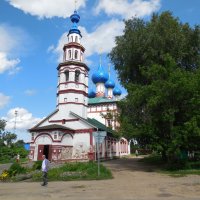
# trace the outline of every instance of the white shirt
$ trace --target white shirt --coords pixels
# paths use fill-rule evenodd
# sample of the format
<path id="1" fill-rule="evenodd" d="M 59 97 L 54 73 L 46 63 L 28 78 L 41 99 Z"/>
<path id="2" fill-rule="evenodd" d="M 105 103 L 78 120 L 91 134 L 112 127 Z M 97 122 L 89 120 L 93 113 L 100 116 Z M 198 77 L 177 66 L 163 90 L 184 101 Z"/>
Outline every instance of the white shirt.
<path id="1" fill-rule="evenodd" d="M 43 172 L 47 172 L 48 170 L 49 161 L 45 158 L 42 163 L 42 170 Z"/>

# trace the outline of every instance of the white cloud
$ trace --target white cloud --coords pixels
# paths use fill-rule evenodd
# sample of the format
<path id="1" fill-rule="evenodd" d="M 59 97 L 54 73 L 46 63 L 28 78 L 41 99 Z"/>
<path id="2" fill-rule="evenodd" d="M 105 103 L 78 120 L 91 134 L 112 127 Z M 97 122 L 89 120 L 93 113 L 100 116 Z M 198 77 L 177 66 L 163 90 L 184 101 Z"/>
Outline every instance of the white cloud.
<path id="1" fill-rule="evenodd" d="M 2 52 L 0 52 L 0 74 L 6 72 L 4 71 L 9 71 L 10 76 L 11 75 L 15 73 L 21 69 L 18 66 L 17 68 L 17 64 L 21 61 L 17 58 L 18 59 L 8 59 L 6 53 Z"/>
<path id="2" fill-rule="evenodd" d="M 36 16 L 41 19 L 45 18 L 60 17 L 66 18 L 67 17 L 71 15 L 75 8 L 74 0 L 29 0 L 7 0 L 12 6 L 21 10 L 26 13 Z M 77 10 L 82 7 L 85 7 L 85 4 L 87 0 L 78 0 L 76 7 Z"/>
<path id="3" fill-rule="evenodd" d="M 24 108 L 23 108 L 15 107 L 17 108 L 10 109 L 7 114 L 6 117 L 2 117 L 2 119 L 6 120 L 6 125 L 5 129 L 8 131 L 14 132 L 15 122 L 16 119 L 16 128 L 17 140 L 22 139 L 24 139 L 24 141 L 30 141 L 30 133 L 27 132 L 27 130 L 31 128 L 42 120 L 41 118 L 37 118 L 32 115 L 29 111 Z M 15 115 L 15 111 L 17 111 L 17 115 Z"/>
<path id="4" fill-rule="evenodd" d="M 161 5 L 161 0 L 132 0 L 131 2 L 128 0 L 100 0 L 96 8 L 95 9 L 95 13 L 98 14 L 102 11 L 109 15 L 119 15 L 123 18 L 127 19 L 135 16 L 140 17 L 148 16 L 159 9 Z"/>
<path id="5" fill-rule="evenodd" d="M 33 117 L 32 113 L 31 113 L 27 110 L 25 108 L 21 108 L 18 107 L 11 109 L 8 112 L 6 117 L 3 118 L 7 121 L 6 128 L 7 129 L 12 130 L 14 128 L 15 116 L 15 111 L 17 111 L 16 124 L 16 129 L 24 129 L 26 130 L 31 128 L 41 120 L 42 119 Z"/>
<path id="6" fill-rule="evenodd" d="M 11 75 L 15 74 L 22 68 L 17 65 L 20 63 L 20 58 L 19 60 L 18 56 L 23 54 L 23 50 L 24 52 L 26 51 L 24 45 L 25 44 L 27 44 L 29 40 L 30 40 L 28 35 L 20 28 L 11 26 L 6 24 L 0 24 L 0 50 L 0 74 L 5 72 L 8 71 L 9 75 Z"/>
<path id="7" fill-rule="evenodd" d="M 10 97 L 5 95 L 2 93 L 0 93 L 0 109 L 7 105 L 9 103 L 10 99 Z"/>
<path id="8" fill-rule="evenodd" d="M 36 94 L 36 91 L 32 89 L 27 89 L 27 91 L 26 89 L 24 93 L 28 96 L 32 96 Z"/>
<path id="9" fill-rule="evenodd" d="M 94 32 L 90 33 L 88 33 L 86 29 L 84 27 L 80 27 L 80 29 L 84 39 L 83 40 L 83 45 L 86 49 L 86 57 L 87 57 L 95 53 L 100 53 L 100 51 L 103 53 L 109 53 L 114 46 L 115 44 L 115 37 L 121 35 L 123 32 L 124 26 L 124 22 L 117 20 L 112 20 L 99 26 Z"/>
<path id="10" fill-rule="evenodd" d="M 124 27 L 124 22 L 117 20 L 112 20 L 99 26 L 94 32 L 88 33 L 86 29 L 83 27 L 79 27 L 80 30 L 83 37 L 82 42 L 83 45 L 86 49 L 85 56 L 86 58 L 90 56 L 95 53 L 100 53 L 100 51 L 103 53 L 109 53 L 114 46 L 115 44 L 115 37 L 121 35 L 123 31 Z M 67 37 L 68 33 L 64 33 L 60 38 L 55 48 L 52 44 L 48 49 L 48 50 L 52 51 L 57 54 L 59 58 L 58 59 L 59 62 L 62 61 L 63 55 L 63 45 L 67 43 L 68 42 Z"/>

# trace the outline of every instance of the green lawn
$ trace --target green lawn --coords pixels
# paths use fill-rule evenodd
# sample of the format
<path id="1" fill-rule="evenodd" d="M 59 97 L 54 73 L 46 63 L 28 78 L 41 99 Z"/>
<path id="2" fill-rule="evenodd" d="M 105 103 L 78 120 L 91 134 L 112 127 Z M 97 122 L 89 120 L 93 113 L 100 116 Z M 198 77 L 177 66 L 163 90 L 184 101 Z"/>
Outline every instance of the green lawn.
<path id="1" fill-rule="evenodd" d="M 179 177 L 185 176 L 193 174 L 196 175 L 200 175 L 200 161 L 186 161 L 184 165 L 178 164 L 169 164 L 165 162 L 162 160 L 160 155 L 149 155 L 151 156 L 146 157 L 141 160 L 141 162 L 148 164 L 154 165 L 155 166 L 157 170 L 155 171 L 162 173 L 170 175 L 170 176 Z"/>
<path id="2" fill-rule="evenodd" d="M 98 166 L 96 162 L 77 162 L 75 163 L 65 163 L 65 164 L 52 167 L 48 172 L 48 180 L 51 181 L 60 181 L 81 180 L 94 180 L 109 179 L 113 178 L 112 175 L 111 171 L 102 165 L 100 165 L 100 173 L 98 177 Z M 42 173 L 40 169 L 41 167 L 41 162 L 35 162 L 36 165 L 34 165 L 30 168 L 26 167 L 22 167 L 20 164 L 16 163 L 13 164 L 8 171 L 9 176 L 3 181 L 22 181 L 27 179 L 30 181 L 42 181 Z"/>

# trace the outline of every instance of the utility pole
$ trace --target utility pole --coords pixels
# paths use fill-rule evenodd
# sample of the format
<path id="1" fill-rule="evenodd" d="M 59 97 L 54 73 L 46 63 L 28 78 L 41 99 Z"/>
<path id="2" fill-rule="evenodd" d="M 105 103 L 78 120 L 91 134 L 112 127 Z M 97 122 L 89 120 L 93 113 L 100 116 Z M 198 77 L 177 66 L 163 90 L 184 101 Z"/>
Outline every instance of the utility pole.
<path id="1" fill-rule="evenodd" d="M 16 133 L 16 121 L 18 113 L 18 111 L 16 109 L 14 114 L 15 114 L 14 129 L 14 133 Z"/>
<path id="2" fill-rule="evenodd" d="M 100 142 L 100 135 L 98 130 L 97 128 L 98 136 L 98 143 L 97 147 L 98 153 L 98 176 L 100 176 L 100 154 L 99 150 Z"/>

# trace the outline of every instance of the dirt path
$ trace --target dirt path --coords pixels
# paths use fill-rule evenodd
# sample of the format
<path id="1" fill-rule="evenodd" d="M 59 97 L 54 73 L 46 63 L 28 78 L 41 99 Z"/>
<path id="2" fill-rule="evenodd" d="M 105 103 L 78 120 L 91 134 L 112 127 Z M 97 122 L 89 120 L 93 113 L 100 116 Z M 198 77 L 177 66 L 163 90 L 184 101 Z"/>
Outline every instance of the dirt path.
<path id="1" fill-rule="evenodd" d="M 41 187 L 39 183 L 28 183 L 24 182 L 16 183 L 0 183 L 0 200 L 17 200 L 21 199 L 32 200 L 49 200 L 53 199 L 66 200 L 116 200 L 158 200 L 162 199 L 169 200 L 200 200 L 200 176 L 191 175 L 186 177 L 176 178 L 154 172 L 152 166 L 145 166 L 135 158 L 131 158 L 127 159 L 121 159 L 104 162 L 104 164 L 112 170 L 114 177 L 112 180 L 92 181 L 82 181 L 60 182 L 49 182 L 48 187 Z"/>

